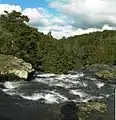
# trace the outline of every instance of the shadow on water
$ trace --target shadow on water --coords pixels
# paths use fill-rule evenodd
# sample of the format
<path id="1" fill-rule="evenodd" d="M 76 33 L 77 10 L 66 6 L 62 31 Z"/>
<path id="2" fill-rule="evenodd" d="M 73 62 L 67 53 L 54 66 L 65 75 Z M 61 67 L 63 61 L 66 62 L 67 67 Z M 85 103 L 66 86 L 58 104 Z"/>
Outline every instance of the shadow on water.
<path id="1" fill-rule="evenodd" d="M 76 113 L 78 110 L 78 109 L 75 103 L 71 102 L 68 103 L 61 108 L 61 114 L 63 115 L 63 119 L 61 120 L 78 120 L 78 117 Z"/>
<path id="2" fill-rule="evenodd" d="M 0 120 L 12 120 L 14 119 L 7 118 L 3 116 L 0 116 Z"/>

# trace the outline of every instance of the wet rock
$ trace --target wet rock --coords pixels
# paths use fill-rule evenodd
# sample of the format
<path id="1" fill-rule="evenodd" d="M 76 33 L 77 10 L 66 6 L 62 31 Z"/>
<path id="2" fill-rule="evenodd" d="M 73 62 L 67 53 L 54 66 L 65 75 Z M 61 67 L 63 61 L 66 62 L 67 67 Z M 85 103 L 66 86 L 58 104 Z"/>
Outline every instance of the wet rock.
<path id="1" fill-rule="evenodd" d="M 48 118 L 44 120 L 78 120 L 79 120 L 77 115 L 78 107 L 77 108 L 76 103 L 72 102 L 68 102 L 64 103 L 58 104 L 53 104 L 48 106 L 48 111 L 53 114 L 51 116 L 49 119 Z"/>
<path id="2" fill-rule="evenodd" d="M 105 82 L 113 83 L 116 84 L 116 72 L 114 71 L 106 70 L 102 70 L 100 71 L 95 73 L 95 74 L 97 77 L 98 78 L 103 79 L 101 80 L 105 80 Z"/>
<path id="3" fill-rule="evenodd" d="M 111 65 L 113 66 L 109 65 L 111 66 L 104 64 L 92 64 L 94 65 L 85 66 L 87 67 L 83 68 L 83 72 L 84 71 L 88 74 L 93 75 L 99 79 L 104 81 L 105 82 L 116 84 L 116 66 Z"/>
<path id="4" fill-rule="evenodd" d="M 78 107 L 77 108 L 76 103 L 72 102 L 69 102 L 65 104 L 61 109 L 61 113 L 63 117 L 62 120 L 79 120 L 77 115 Z"/>
<path id="5" fill-rule="evenodd" d="M 79 120 L 104 120 L 105 114 L 107 110 L 107 107 L 105 103 L 100 101 L 91 100 L 85 103 L 80 103 L 82 104 L 78 105 L 79 109 L 79 114 L 78 112 L 79 116 Z"/>
<path id="6" fill-rule="evenodd" d="M 81 69 L 86 72 L 86 71 L 91 73 L 95 73 L 100 71 L 103 70 L 110 70 L 115 69 L 111 67 L 113 66 L 109 66 L 105 64 L 95 64 L 91 65 L 87 65 Z"/>
<path id="7" fill-rule="evenodd" d="M 27 81 L 31 81 L 35 79 L 36 77 L 36 71 L 31 71 L 33 72 L 28 73 Z"/>
<path id="8" fill-rule="evenodd" d="M 107 106 L 103 101 L 97 100 L 91 100 L 85 103 L 80 102 L 78 103 L 72 102 L 68 102 L 60 104 L 56 104 L 48 105 L 48 113 L 51 113 L 51 117 L 50 114 L 48 119 L 48 117 L 44 120 L 105 120 L 105 117 L 107 113 Z"/>

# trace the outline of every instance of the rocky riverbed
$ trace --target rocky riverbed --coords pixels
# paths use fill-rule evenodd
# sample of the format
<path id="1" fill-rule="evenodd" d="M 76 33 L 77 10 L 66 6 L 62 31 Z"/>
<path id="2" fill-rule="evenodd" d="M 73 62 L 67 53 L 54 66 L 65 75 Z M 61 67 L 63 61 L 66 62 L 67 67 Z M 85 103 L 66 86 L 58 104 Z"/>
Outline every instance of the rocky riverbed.
<path id="1" fill-rule="evenodd" d="M 33 120 L 31 119 L 38 120 L 94 120 L 114 120 L 114 91 L 116 88 L 115 82 L 116 80 L 116 66 L 101 65 L 95 64 L 96 65 L 87 66 L 79 70 L 75 71 L 70 71 L 66 74 L 59 74 L 61 75 L 53 74 L 49 74 L 37 72 L 35 73 L 31 65 L 32 64 L 27 63 L 21 59 L 8 55 L 9 56 L 4 55 L 0 55 L 0 98 L 1 96 L 0 103 L 0 120 Z"/>
<path id="2" fill-rule="evenodd" d="M 1 95 L 0 104 L 0 116 L 7 118 L 10 120 L 61 120 L 65 120 L 62 116 L 66 116 L 64 111 L 62 114 L 62 108 L 63 106 L 67 106 L 67 103 L 74 102 L 76 105 L 76 109 L 75 109 L 77 116 L 79 120 L 93 120 L 93 116 L 95 120 L 114 120 L 114 91 L 116 87 L 116 85 L 105 82 L 102 81 L 95 76 L 89 73 L 91 72 L 86 70 L 84 72 L 84 69 L 82 73 L 82 71 L 69 72 L 71 73 L 65 75 L 63 74 L 59 75 L 53 74 L 37 74 L 35 78 L 31 82 L 19 80 L 21 81 L 11 81 L 1 82 L 0 85 L 0 97 Z M 75 112 L 73 112 L 69 114 L 73 114 Z M 79 109 L 81 112 L 77 111 Z M 66 109 L 63 110 L 67 110 L 69 107 Z"/>

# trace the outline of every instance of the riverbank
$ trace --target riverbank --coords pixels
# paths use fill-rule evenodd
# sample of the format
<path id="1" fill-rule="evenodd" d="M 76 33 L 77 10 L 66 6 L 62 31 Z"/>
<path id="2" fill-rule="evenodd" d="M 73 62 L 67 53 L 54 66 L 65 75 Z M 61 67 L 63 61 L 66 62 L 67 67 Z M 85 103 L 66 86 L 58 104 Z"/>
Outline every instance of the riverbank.
<path id="1" fill-rule="evenodd" d="M 8 81 L 13 80 L 11 81 L 20 80 L 25 80 L 29 81 L 34 79 L 35 72 L 34 69 L 33 69 L 31 64 L 26 62 L 23 60 L 16 57 L 14 57 L 11 55 L 6 55 L 0 54 L 0 81 Z M 116 84 L 116 66 L 112 65 L 111 67 L 111 65 L 101 64 L 92 64 L 94 65 L 89 65 L 81 68 L 74 71 L 73 70 L 66 73 L 67 74 L 71 74 L 73 71 L 73 74 L 79 71 L 84 71 L 85 74 L 86 72 L 87 70 L 87 73 L 92 75 L 99 79 L 99 80 L 103 80 L 101 81 L 110 83 L 115 84 Z M 40 74 L 44 72 L 39 71 L 35 73 L 40 73 Z"/>

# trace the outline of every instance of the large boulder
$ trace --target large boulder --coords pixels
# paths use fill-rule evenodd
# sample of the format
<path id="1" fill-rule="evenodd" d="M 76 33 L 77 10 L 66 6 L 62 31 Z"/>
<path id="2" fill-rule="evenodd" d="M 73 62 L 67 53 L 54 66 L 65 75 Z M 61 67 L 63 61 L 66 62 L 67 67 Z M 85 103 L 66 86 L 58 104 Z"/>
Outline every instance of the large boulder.
<path id="1" fill-rule="evenodd" d="M 49 119 L 47 116 L 45 120 L 79 120 L 78 117 L 78 113 L 77 115 L 78 109 L 78 107 L 77 107 L 75 102 L 70 102 L 72 101 L 63 103 L 59 104 L 56 104 L 48 105 L 48 112 L 51 113 L 51 117 L 49 114 Z"/>
<path id="2" fill-rule="evenodd" d="M 107 112 L 107 104 L 104 102 L 100 100 L 91 100 L 87 102 L 81 102 L 77 103 L 73 102 L 70 101 L 65 103 L 57 104 L 48 105 L 48 111 L 49 115 L 48 116 L 47 115 L 45 120 L 105 120 Z"/>
<path id="3" fill-rule="evenodd" d="M 116 84 L 116 66 L 103 65 L 102 64 L 100 68 L 98 72 L 97 70 L 95 73 L 96 77 L 102 80 L 104 80 L 104 82 L 106 82 Z"/>
<path id="4" fill-rule="evenodd" d="M 77 108 L 76 103 L 72 102 L 70 102 L 66 103 L 66 104 L 62 106 L 61 110 L 62 118 L 61 120 L 79 120 L 78 115 L 78 111 L 79 113 L 78 106 Z"/>
<path id="5" fill-rule="evenodd" d="M 114 84 L 115 83 L 116 85 L 116 66 L 112 65 L 100 64 L 92 64 L 94 65 L 90 65 L 83 68 L 82 70 L 90 74 L 95 76 L 99 79 L 105 81 L 103 82 L 113 83 Z"/>
<path id="6" fill-rule="evenodd" d="M 28 74 L 32 72 L 33 71 L 34 71 L 31 64 L 24 61 L 25 60 L 19 59 L 16 57 L 11 56 L 13 55 L 6 55 L 0 54 L 0 81 L 4 81 L 9 80 L 7 81 L 14 80 L 23 79 L 23 80 L 28 78 Z"/>
<path id="7" fill-rule="evenodd" d="M 104 120 L 107 110 L 107 106 L 104 102 L 97 100 L 91 100 L 85 103 L 82 103 L 78 105 L 79 111 L 80 112 L 77 112 L 79 119 L 80 120 Z"/>
<path id="8" fill-rule="evenodd" d="M 116 71 L 107 70 L 106 68 L 106 70 L 102 70 L 98 72 L 97 71 L 95 75 L 98 76 L 96 77 L 103 79 L 101 80 L 106 80 L 106 82 L 112 83 L 116 83 Z"/>

